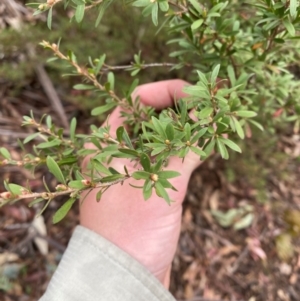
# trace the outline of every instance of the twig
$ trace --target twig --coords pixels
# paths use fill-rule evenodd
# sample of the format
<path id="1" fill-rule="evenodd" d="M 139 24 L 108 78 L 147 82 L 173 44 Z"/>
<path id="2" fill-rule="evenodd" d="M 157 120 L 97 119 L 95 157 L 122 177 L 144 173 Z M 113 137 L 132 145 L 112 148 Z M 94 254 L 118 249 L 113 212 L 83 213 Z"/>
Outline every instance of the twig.
<path id="1" fill-rule="evenodd" d="M 248 254 L 249 253 L 249 249 L 247 245 L 245 248 L 234 263 L 232 267 L 232 268 L 229 269 L 228 274 L 229 275 L 230 275 L 234 274 L 237 269 L 238 269 L 241 262 Z"/>
<path id="2" fill-rule="evenodd" d="M 24 139 L 28 137 L 28 133 L 16 132 L 13 131 L 0 129 L 0 136 L 8 136 L 16 138 Z M 41 138 L 37 136 L 37 137 L 33 138 L 35 139 L 42 140 Z"/>
<path id="3" fill-rule="evenodd" d="M 88 10 L 102 3 L 103 1 L 104 0 L 99 0 L 95 2 L 90 5 L 85 7 L 85 10 Z"/>
<path id="4" fill-rule="evenodd" d="M 172 67 L 176 65 L 177 64 L 164 62 L 162 63 L 155 63 L 143 64 L 141 67 L 141 69 L 145 69 L 151 67 Z M 107 68 L 103 68 L 102 71 L 115 70 L 121 70 L 131 68 L 135 65 L 131 64 L 129 65 L 111 66 L 110 66 L 105 64 L 103 65 Z"/>
<path id="5" fill-rule="evenodd" d="M 95 185 L 91 186 L 87 186 L 81 189 L 75 188 L 70 188 L 66 186 L 65 185 L 65 190 L 61 191 L 32 193 L 28 191 L 24 191 L 22 194 L 18 195 L 14 195 L 7 191 L 0 194 L 0 207 L 12 201 L 14 202 L 20 200 L 25 199 L 29 199 L 34 198 L 32 199 L 42 198 L 45 200 L 51 200 L 57 197 L 58 196 L 75 194 L 83 191 L 86 190 L 103 188 L 123 182 L 127 179 L 131 177 L 129 176 L 123 176 L 125 177 L 114 181 L 113 181 L 105 183 L 98 183 Z"/>
<path id="6" fill-rule="evenodd" d="M 217 234 L 210 230 L 206 229 L 198 229 L 196 230 L 200 232 L 200 233 L 215 239 L 219 241 L 221 243 L 226 246 L 232 246 L 233 244 L 229 241 L 226 239 L 221 237 Z"/>

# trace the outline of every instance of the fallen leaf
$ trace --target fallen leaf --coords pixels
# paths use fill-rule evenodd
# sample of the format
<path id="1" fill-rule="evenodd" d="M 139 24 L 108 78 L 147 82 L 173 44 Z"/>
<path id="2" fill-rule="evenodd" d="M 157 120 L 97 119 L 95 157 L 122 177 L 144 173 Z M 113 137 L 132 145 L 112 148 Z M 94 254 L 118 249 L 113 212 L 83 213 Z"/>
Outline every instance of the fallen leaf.
<path id="1" fill-rule="evenodd" d="M 33 219 L 32 226 L 33 230 L 37 232 L 39 234 L 43 236 L 45 236 L 47 235 L 47 231 L 45 223 L 43 216 L 39 215 Z M 42 255 L 47 255 L 49 247 L 48 246 L 48 242 L 44 239 L 39 237 L 35 237 L 34 239 L 34 243 L 35 243 L 38 249 Z"/>

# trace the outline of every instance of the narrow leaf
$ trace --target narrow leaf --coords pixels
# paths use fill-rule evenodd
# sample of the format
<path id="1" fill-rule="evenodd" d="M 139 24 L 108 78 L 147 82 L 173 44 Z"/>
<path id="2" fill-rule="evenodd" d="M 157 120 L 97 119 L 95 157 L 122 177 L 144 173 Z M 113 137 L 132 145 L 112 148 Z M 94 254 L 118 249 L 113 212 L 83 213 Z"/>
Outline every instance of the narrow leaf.
<path id="1" fill-rule="evenodd" d="M 168 140 L 172 141 L 174 138 L 174 128 L 172 124 L 170 123 L 168 123 L 166 127 L 166 133 Z"/>
<path id="2" fill-rule="evenodd" d="M 0 153 L 5 159 L 10 160 L 11 158 L 11 156 L 9 152 L 6 148 L 2 147 L 0 149 Z"/>
<path id="3" fill-rule="evenodd" d="M 48 142 L 44 142 L 37 145 L 37 148 L 42 149 L 49 148 L 53 147 L 58 146 L 61 144 L 61 141 L 56 139 L 53 140 Z"/>
<path id="4" fill-rule="evenodd" d="M 137 180 L 144 179 L 146 180 L 150 178 L 150 173 L 145 171 L 137 171 L 133 173 L 132 176 L 133 178 Z"/>
<path id="5" fill-rule="evenodd" d="M 167 192 L 161 183 L 159 181 L 155 183 L 155 186 L 156 194 L 160 197 L 164 198 L 167 203 L 170 204 L 171 202 L 171 201 Z"/>
<path id="6" fill-rule="evenodd" d="M 65 202 L 56 212 L 53 217 L 53 222 L 54 224 L 60 222 L 67 214 L 76 200 L 76 198 L 71 198 Z"/>
<path id="7" fill-rule="evenodd" d="M 80 4 L 82 5 L 78 5 L 75 12 L 75 18 L 77 22 L 78 23 L 79 23 L 83 20 L 85 9 L 85 4 Z"/>
<path id="8" fill-rule="evenodd" d="M 155 26 L 159 25 L 158 24 L 158 4 L 156 1 L 153 5 L 152 10 L 152 21 Z"/>
<path id="9" fill-rule="evenodd" d="M 82 180 L 73 180 L 75 181 L 71 181 L 68 183 L 68 187 L 76 189 L 81 189 L 85 188 L 85 186 L 82 182 Z"/>
<path id="10" fill-rule="evenodd" d="M 124 127 L 122 126 L 120 126 L 116 131 L 117 140 L 121 143 L 122 143 L 123 135 L 124 131 Z"/>
<path id="11" fill-rule="evenodd" d="M 240 153 L 242 152 L 240 148 L 237 144 L 230 140 L 222 137 L 217 138 L 230 148 L 235 151 Z"/>
<path id="12" fill-rule="evenodd" d="M 31 141 L 36 138 L 36 137 L 40 135 L 40 133 L 34 133 L 30 135 L 25 138 L 23 142 L 25 144 Z"/>
<path id="13" fill-rule="evenodd" d="M 200 156 L 200 158 L 205 158 L 207 155 L 204 151 L 197 147 L 191 146 L 190 147 L 191 151 L 192 151 L 196 154 Z"/>
<path id="14" fill-rule="evenodd" d="M 48 156 L 46 160 L 46 163 L 49 170 L 55 177 L 58 181 L 64 184 L 66 184 L 64 177 L 61 170 L 56 162 L 52 157 Z"/>
<path id="15" fill-rule="evenodd" d="M 157 172 L 158 177 L 164 179 L 174 178 L 179 176 L 181 175 L 180 173 L 176 171 L 172 171 L 168 170 L 169 171 L 161 171 Z"/>
<path id="16" fill-rule="evenodd" d="M 51 30 L 52 24 L 52 6 L 49 10 L 47 18 L 47 25 L 50 30 Z"/>
<path id="17" fill-rule="evenodd" d="M 220 64 L 218 64 L 213 70 L 211 75 L 211 79 L 210 79 L 212 84 L 216 82 L 217 77 L 219 73 L 220 68 Z"/>
<path id="18" fill-rule="evenodd" d="M 228 152 L 225 145 L 224 144 L 218 137 L 216 140 L 218 149 L 220 153 L 222 158 L 224 159 L 228 159 L 229 157 Z"/>
<path id="19" fill-rule="evenodd" d="M 143 194 L 144 200 L 148 200 L 151 197 L 152 193 L 152 186 L 151 179 L 150 181 L 149 179 L 145 181 L 143 188 Z"/>
<path id="20" fill-rule="evenodd" d="M 75 133 L 77 124 L 77 120 L 74 116 L 74 118 L 72 118 L 70 125 L 70 135 L 71 141 L 73 141 L 74 143 L 75 137 Z"/>
<path id="21" fill-rule="evenodd" d="M 98 107 L 94 108 L 91 113 L 91 115 L 96 116 L 104 113 L 108 111 L 116 106 L 116 103 L 112 102 L 110 103 L 109 103 L 105 105 Z"/>
<path id="22" fill-rule="evenodd" d="M 244 139 L 245 135 L 242 127 L 239 122 L 235 117 L 231 117 L 234 123 L 236 131 L 238 135 L 241 139 Z"/>
<path id="23" fill-rule="evenodd" d="M 257 116 L 257 113 L 252 111 L 246 111 L 240 110 L 242 111 L 236 111 L 236 115 L 241 117 L 248 118 L 254 117 Z"/>
<path id="24" fill-rule="evenodd" d="M 130 149 L 134 149 L 133 145 L 132 144 L 129 136 L 125 128 L 124 127 L 123 138 L 126 144 Z"/>
<path id="25" fill-rule="evenodd" d="M 100 181 L 101 183 L 105 183 L 112 182 L 122 179 L 126 178 L 123 176 L 125 175 L 119 174 L 113 174 L 115 175 L 106 176 L 108 177 L 103 177 Z"/>
<path id="26" fill-rule="evenodd" d="M 150 159 L 148 155 L 144 153 L 143 152 L 140 156 L 140 162 L 145 171 L 150 172 L 151 166 L 151 164 Z"/>

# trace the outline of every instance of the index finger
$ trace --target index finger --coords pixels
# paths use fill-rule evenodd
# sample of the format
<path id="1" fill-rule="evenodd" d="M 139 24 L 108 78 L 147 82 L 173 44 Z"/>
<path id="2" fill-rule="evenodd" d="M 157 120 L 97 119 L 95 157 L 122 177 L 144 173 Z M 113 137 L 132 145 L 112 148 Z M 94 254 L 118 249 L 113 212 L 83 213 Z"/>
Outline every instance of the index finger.
<path id="1" fill-rule="evenodd" d="M 183 80 L 177 79 L 172 80 L 168 80 L 151 83 L 142 85 L 137 87 L 134 91 L 132 96 L 134 100 L 138 95 L 140 98 L 140 100 L 144 105 L 151 106 L 159 110 L 173 105 L 175 100 L 188 96 L 183 91 L 182 93 L 183 88 L 189 84 Z"/>

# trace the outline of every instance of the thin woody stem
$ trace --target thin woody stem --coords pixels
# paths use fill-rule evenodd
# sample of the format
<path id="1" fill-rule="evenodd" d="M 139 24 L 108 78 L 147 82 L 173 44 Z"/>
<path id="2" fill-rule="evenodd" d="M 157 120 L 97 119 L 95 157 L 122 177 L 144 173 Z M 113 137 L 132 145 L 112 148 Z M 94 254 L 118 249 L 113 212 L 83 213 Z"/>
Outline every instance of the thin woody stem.
<path id="1" fill-rule="evenodd" d="M 177 64 L 164 62 L 162 63 L 155 63 L 143 64 L 141 67 L 141 69 L 144 69 L 152 67 L 172 67 L 176 65 Z M 127 65 L 112 66 L 105 64 L 104 63 L 105 68 L 101 69 L 104 71 L 113 70 L 120 70 L 132 68 L 134 66 L 133 64 Z"/>
<path id="2" fill-rule="evenodd" d="M 56 197 L 65 195 L 69 195 L 73 193 L 77 193 L 82 192 L 86 190 L 93 189 L 105 188 L 123 182 L 131 177 L 127 175 L 128 176 L 124 176 L 124 178 L 116 180 L 111 182 L 105 183 L 98 183 L 97 185 L 93 186 L 88 186 L 84 188 L 79 189 L 77 188 L 73 188 L 65 187 L 68 189 L 61 191 L 50 192 L 30 193 L 25 193 L 21 195 L 19 195 L 15 197 L 6 198 L 0 197 L 0 207 L 12 201 L 14 202 L 19 200 L 28 199 L 33 199 L 42 198 L 46 200 L 52 199 Z M 1 194 L 5 194 L 7 192 L 5 192 Z"/>

